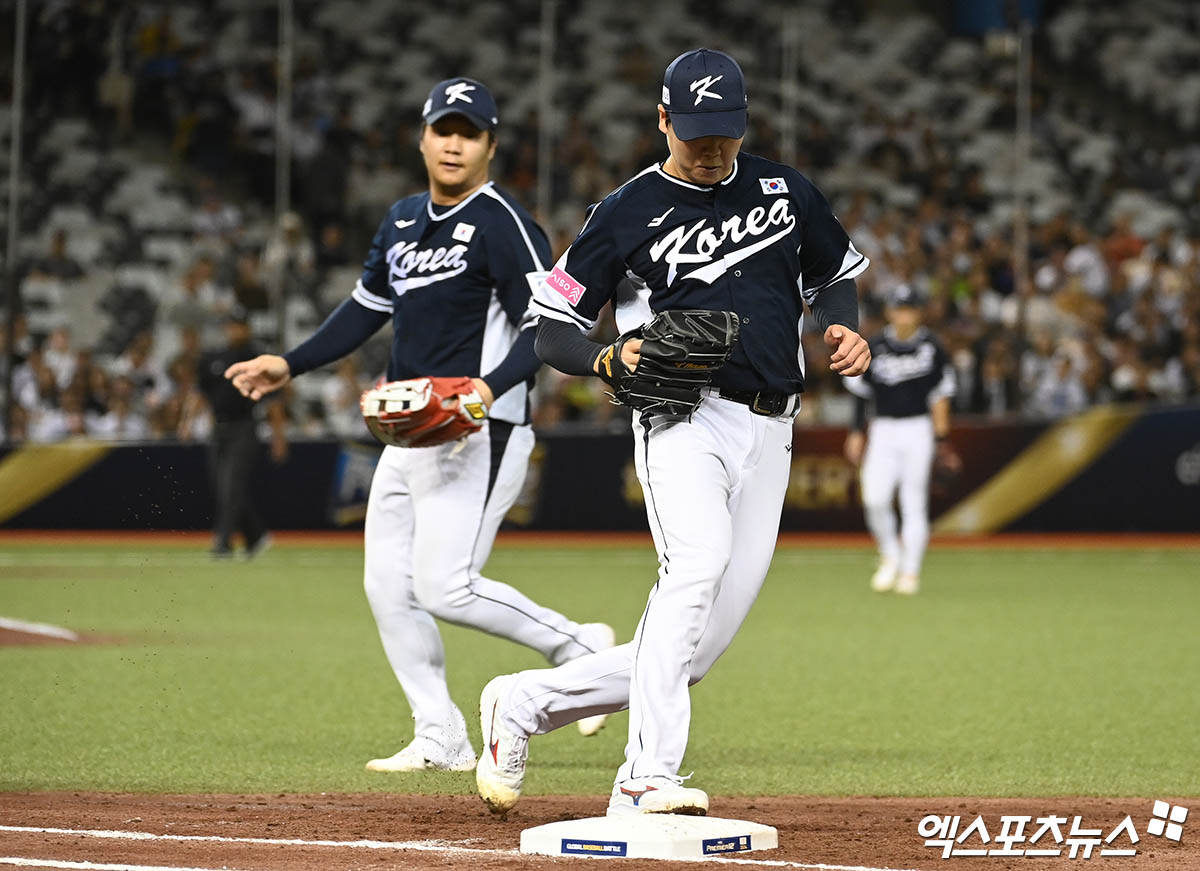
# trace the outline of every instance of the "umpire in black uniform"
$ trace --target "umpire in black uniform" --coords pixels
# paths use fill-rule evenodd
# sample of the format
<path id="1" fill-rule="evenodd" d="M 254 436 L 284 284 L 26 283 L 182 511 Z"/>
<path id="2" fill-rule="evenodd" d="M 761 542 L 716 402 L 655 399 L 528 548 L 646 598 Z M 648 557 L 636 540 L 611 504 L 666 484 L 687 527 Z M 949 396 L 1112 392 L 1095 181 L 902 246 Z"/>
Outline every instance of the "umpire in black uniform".
<path id="1" fill-rule="evenodd" d="M 254 358 L 263 350 L 253 341 L 245 310 L 239 306 L 234 308 L 225 319 L 226 347 L 204 353 L 198 362 L 198 383 L 212 409 L 214 420 L 213 434 L 209 452 L 210 474 L 215 497 L 213 557 L 227 557 L 233 554 L 231 539 L 234 532 L 240 530 L 244 538 L 247 558 L 255 556 L 269 545 L 270 537 L 251 498 L 250 480 L 260 452 L 254 408 L 256 403 L 242 396 L 224 377 L 225 370 L 234 363 Z M 279 402 L 265 403 L 272 430 L 271 455 L 273 461 L 282 462 L 288 453 L 284 431 L 284 410 Z"/>

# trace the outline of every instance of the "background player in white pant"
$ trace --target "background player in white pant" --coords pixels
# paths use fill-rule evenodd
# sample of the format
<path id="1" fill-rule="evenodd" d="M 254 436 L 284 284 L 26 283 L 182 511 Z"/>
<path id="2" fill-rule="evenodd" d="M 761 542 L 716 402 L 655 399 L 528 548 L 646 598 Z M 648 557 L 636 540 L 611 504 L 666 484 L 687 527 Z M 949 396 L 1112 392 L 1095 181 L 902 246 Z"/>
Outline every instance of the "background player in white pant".
<path id="1" fill-rule="evenodd" d="M 954 392 L 954 371 L 948 356 L 931 332 L 920 325 L 921 312 L 915 291 L 901 284 L 889 294 L 886 312 L 888 326 L 870 341 L 873 363 L 865 375 L 844 380 L 848 389 L 856 396 L 856 422 L 845 444 L 845 455 L 852 464 L 861 464 L 861 492 L 867 524 L 878 546 L 881 560 L 871 580 L 872 590 L 912 594 L 918 592 L 920 571 L 929 536 L 928 499 L 930 476 L 936 450 L 941 450 L 945 464 L 958 462 L 946 441 L 950 425 L 950 398 Z M 899 535 L 893 505 L 898 489 L 901 521 Z M 866 433 L 867 405 L 874 399 L 874 416 Z"/>
<path id="2" fill-rule="evenodd" d="M 771 562 L 790 468 L 792 426 L 804 380 L 800 343 L 805 301 L 811 308 L 831 349 L 833 370 L 851 375 L 863 372 L 870 360 L 867 344 L 857 333 L 858 309 L 854 278 L 867 267 L 815 186 L 793 168 L 740 152 L 746 124 L 745 87 L 739 65 L 724 53 L 701 49 L 683 54 L 667 67 L 658 124 L 671 156 L 637 175 L 594 208 L 578 237 L 534 294 L 532 310 L 540 316 L 536 347 L 541 358 L 569 374 L 594 374 L 604 348 L 585 337 L 605 304 L 612 300 L 619 330 L 626 333 L 666 309 L 734 310 L 740 318 L 740 339 L 691 418 L 634 414 L 635 459 L 660 568 L 632 642 L 558 667 L 496 678 L 480 697 L 485 745 L 476 774 L 480 794 L 493 811 L 505 812 L 517 802 L 523 781 L 529 735 L 548 732 L 580 718 L 630 707 L 627 751 L 611 793 L 609 813 L 666 812 L 705 813 L 709 802 L 703 790 L 683 787 L 678 772 L 688 741 L 690 714 L 689 684 L 699 680 L 727 648 L 755 600 Z M 621 350 L 627 366 L 637 365 L 636 339 Z"/>
<path id="3" fill-rule="evenodd" d="M 429 179 L 429 191 L 397 201 L 379 226 L 361 278 L 352 293 L 311 338 L 283 356 L 265 355 L 230 367 L 226 374 L 244 394 L 256 399 L 285 385 L 291 378 L 346 355 L 390 320 L 394 334 L 388 381 L 429 376 L 470 376 L 490 409 L 483 430 L 458 442 L 423 448 L 385 447 L 372 483 L 365 526 L 365 588 L 387 656 L 410 705 L 415 722 L 414 741 L 393 756 L 369 761 L 371 771 L 470 770 L 477 764 L 462 715 L 447 689 L 443 645 L 433 617 L 478 629 L 527 645 L 557 664 L 613 645 L 612 629 L 602 624 L 579 624 L 480 574 L 503 516 L 519 493 L 534 440 L 529 421 L 528 391 L 537 368 L 527 274 L 544 270 L 551 253 L 544 233 L 518 203 L 487 181 L 495 149 L 496 105 L 486 88 L 475 80 L 460 78 L 438 83 L 425 103 L 420 144 Z M 580 726 L 585 735 L 598 730 L 603 720 L 593 718 Z"/>

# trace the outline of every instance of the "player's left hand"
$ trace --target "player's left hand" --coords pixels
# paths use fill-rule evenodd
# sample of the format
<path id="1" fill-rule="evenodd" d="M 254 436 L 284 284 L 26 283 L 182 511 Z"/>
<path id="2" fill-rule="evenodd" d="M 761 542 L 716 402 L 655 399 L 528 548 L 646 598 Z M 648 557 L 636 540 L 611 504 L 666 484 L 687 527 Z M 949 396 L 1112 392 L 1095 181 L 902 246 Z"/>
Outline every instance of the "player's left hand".
<path id="1" fill-rule="evenodd" d="M 476 389 L 482 398 L 485 405 L 490 408 L 494 400 L 494 396 L 491 389 L 483 379 L 475 377 L 471 379 Z"/>
<path id="2" fill-rule="evenodd" d="M 824 334 L 824 342 L 834 350 L 831 359 L 830 369 L 844 376 L 856 376 L 866 372 L 870 363 L 871 355 L 868 343 L 858 333 L 843 325 L 835 324 L 827 328 Z"/>

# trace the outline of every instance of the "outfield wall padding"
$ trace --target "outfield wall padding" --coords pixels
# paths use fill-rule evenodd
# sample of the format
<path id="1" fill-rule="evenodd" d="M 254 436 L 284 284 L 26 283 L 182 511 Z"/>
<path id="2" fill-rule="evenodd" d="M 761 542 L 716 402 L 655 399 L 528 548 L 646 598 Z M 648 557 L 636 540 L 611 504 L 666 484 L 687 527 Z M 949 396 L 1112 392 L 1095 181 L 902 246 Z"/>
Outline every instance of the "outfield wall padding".
<path id="1" fill-rule="evenodd" d="M 1002 530 L 1200 532 L 1200 407 L 1174 408 L 1101 407 L 1060 422 L 960 423 L 951 438 L 965 461 L 960 478 L 934 487 L 930 498 L 936 531 L 945 534 L 983 534 Z M 212 508 L 205 445 L 190 444 L 101 445 L 81 442 L 18 448 L 0 457 L 0 525 L 8 528 L 193 530 L 209 528 Z M 642 497 L 633 469 L 633 442 L 630 433 L 552 434 L 540 435 L 524 490 L 508 516 L 510 526 L 551 530 L 638 530 L 647 528 Z M 378 445 L 331 442 L 293 443 L 286 464 L 269 463 L 264 448 L 251 491 L 268 524 L 275 529 L 330 529 L 360 526 L 379 449 Z M 844 428 L 797 427 L 782 526 L 784 531 L 854 531 L 864 529 L 857 473 L 841 456 Z"/>

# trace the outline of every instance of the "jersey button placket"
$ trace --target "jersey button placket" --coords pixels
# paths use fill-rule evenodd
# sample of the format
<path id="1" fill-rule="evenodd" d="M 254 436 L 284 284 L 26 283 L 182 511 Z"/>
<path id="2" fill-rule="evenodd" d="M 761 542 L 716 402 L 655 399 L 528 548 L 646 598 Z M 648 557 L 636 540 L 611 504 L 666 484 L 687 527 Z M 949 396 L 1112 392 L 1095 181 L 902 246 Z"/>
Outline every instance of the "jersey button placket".
<path id="1" fill-rule="evenodd" d="M 722 189 L 720 184 L 714 186 L 711 192 L 714 218 L 718 228 L 722 228 L 726 219 L 733 215 L 725 215 L 718 204 Z M 730 278 L 741 278 L 741 269 L 732 271 L 731 277 L 723 278 L 722 282 L 726 289 L 729 302 L 728 307 L 729 311 L 737 311 L 733 282 Z M 727 246 L 723 242 L 722 250 Z M 742 323 L 748 323 L 747 319 Z"/>

